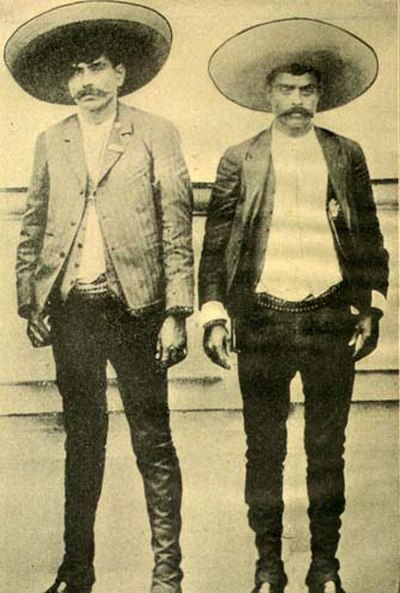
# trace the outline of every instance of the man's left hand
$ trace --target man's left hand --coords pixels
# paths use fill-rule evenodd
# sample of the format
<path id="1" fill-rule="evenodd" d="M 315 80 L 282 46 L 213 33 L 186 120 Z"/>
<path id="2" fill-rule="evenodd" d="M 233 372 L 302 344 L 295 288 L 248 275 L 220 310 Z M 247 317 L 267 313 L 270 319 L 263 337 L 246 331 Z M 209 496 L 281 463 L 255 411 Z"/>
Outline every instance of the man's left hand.
<path id="1" fill-rule="evenodd" d="M 356 325 L 354 333 L 349 342 L 349 346 L 354 346 L 353 360 L 357 361 L 360 360 L 368 355 L 376 349 L 379 337 L 379 318 L 371 313 L 362 315 L 361 315 Z"/>
<path id="2" fill-rule="evenodd" d="M 171 315 L 166 317 L 160 330 L 157 343 L 156 354 L 156 358 L 166 369 L 180 362 L 186 358 L 187 354 L 187 344 L 186 319 Z"/>

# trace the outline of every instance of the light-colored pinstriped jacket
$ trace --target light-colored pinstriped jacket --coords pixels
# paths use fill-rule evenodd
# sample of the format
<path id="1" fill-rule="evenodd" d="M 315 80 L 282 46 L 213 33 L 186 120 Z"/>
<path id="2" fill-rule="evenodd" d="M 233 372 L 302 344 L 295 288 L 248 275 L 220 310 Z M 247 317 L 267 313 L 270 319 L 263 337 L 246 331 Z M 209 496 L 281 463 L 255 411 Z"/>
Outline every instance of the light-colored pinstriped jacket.
<path id="1" fill-rule="evenodd" d="M 178 308 L 191 313 L 193 302 L 192 194 L 186 165 L 181 152 L 178 133 L 172 125 L 164 119 L 119 103 L 117 116 L 104 157 L 102 173 L 95 189 L 98 214 L 105 242 L 129 308 L 135 312 L 157 303 L 163 304 L 166 310 Z M 31 307 L 42 312 L 69 255 L 84 211 L 88 176 L 85 161 L 83 145 L 78 118 L 74 115 L 53 126 L 39 136 L 36 147 L 34 166 L 18 248 L 16 268 L 19 315 L 26 316 Z"/>

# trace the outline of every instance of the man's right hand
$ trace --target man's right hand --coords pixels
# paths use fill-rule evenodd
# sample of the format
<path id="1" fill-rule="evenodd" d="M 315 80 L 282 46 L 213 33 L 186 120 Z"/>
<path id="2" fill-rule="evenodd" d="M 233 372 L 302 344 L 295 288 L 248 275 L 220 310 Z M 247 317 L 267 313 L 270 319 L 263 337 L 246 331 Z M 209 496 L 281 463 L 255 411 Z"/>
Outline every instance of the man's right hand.
<path id="1" fill-rule="evenodd" d="M 365 314 L 360 316 L 356 325 L 354 333 L 348 345 L 354 347 L 353 360 L 358 361 L 367 356 L 376 349 L 379 337 L 379 320 L 382 315 L 381 311 Z"/>
<path id="2" fill-rule="evenodd" d="M 28 319 L 27 334 L 34 348 L 38 348 L 47 346 L 51 344 L 51 339 L 50 328 L 48 324 L 45 320 L 41 313 L 33 310 L 30 314 Z"/>
<path id="3" fill-rule="evenodd" d="M 228 351 L 229 339 L 229 333 L 224 323 L 219 323 L 205 327 L 203 345 L 205 352 L 212 362 L 220 366 L 225 369 L 229 370 L 231 367 L 228 361 L 229 355 Z"/>

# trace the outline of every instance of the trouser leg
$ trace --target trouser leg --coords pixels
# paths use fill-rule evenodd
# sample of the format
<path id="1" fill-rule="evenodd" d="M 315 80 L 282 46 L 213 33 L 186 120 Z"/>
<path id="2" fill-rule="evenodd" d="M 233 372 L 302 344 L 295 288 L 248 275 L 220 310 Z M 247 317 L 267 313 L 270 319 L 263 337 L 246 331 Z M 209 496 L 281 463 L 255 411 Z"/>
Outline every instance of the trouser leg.
<path id="1" fill-rule="evenodd" d="M 144 319 L 134 319 L 123 316 L 115 329 L 119 336 L 113 343 L 118 345 L 113 350 L 111 361 L 117 373 L 121 395 L 130 429 L 132 444 L 143 480 L 146 500 L 152 535 L 151 541 L 155 560 L 153 574 L 152 593 L 179 593 L 183 574 L 180 568 L 181 556 L 179 541 L 181 526 L 181 507 L 182 487 L 180 467 L 171 436 L 168 405 L 167 374 L 155 360 L 155 350 L 157 337 L 162 318 L 158 315 Z"/>
<path id="2" fill-rule="evenodd" d="M 341 311 L 322 312 L 315 316 L 313 340 L 304 347 L 304 358 L 301 369 L 305 399 L 305 446 L 307 458 L 307 482 L 311 539 L 312 562 L 306 582 L 310 584 L 316 581 L 324 582 L 338 575 L 339 563 L 336 556 L 340 536 L 341 516 L 345 508 L 344 457 L 345 430 L 347 422 L 354 378 L 354 365 L 348 345 L 350 334 Z"/>
<path id="3" fill-rule="evenodd" d="M 103 323 L 100 312 L 88 304 L 83 306 L 65 306 L 60 314 L 54 319 L 52 328 L 53 338 L 53 350 L 56 366 L 57 384 L 62 397 L 65 434 L 65 529 L 64 533 L 65 549 L 64 559 L 59 571 L 59 579 L 67 582 L 72 591 L 88 591 L 95 580 L 93 564 L 94 554 L 94 525 L 97 506 L 101 491 L 103 478 L 108 421 L 105 396 L 106 386 L 106 357 L 104 344 Z"/>
<path id="4" fill-rule="evenodd" d="M 238 356 L 239 379 L 243 402 L 244 426 L 247 439 L 245 500 L 248 505 L 249 524 L 256 534 L 256 545 L 259 556 L 256 573 L 256 584 L 265 581 L 278 584 L 287 583 L 281 558 L 282 517 L 284 505 L 283 500 L 283 466 L 287 449 L 287 431 L 286 424 L 289 411 L 290 395 L 290 382 L 295 372 L 287 359 L 279 354 L 278 350 L 271 349 L 270 352 L 240 352 Z"/>

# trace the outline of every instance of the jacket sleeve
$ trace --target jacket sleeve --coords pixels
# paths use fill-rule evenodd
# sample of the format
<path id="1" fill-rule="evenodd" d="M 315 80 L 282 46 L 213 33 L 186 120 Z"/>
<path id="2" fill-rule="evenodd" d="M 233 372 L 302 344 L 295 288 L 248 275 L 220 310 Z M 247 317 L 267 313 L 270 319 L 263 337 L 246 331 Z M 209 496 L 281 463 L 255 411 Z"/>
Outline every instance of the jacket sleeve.
<path id="1" fill-rule="evenodd" d="M 18 312 L 21 317 L 28 317 L 30 311 L 36 307 L 35 292 L 35 272 L 42 247 L 47 219 L 49 181 L 46 157 L 46 143 L 45 132 L 38 137 L 36 144 L 33 171 L 28 192 L 26 210 L 23 217 L 19 241 L 17 249 L 16 269 Z"/>
<path id="2" fill-rule="evenodd" d="M 153 160 L 154 186 L 162 229 L 162 250 L 165 284 L 165 304 L 167 314 L 190 315 L 193 311 L 194 289 L 194 262 L 192 240 L 192 228 L 193 198 L 190 180 L 185 161 L 182 154 L 179 135 L 174 126 L 165 120 L 160 119 L 152 130 L 152 156 Z"/>
<path id="3" fill-rule="evenodd" d="M 364 290 L 379 291 L 384 297 L 387 293 L 389 272 L 388 265 L 388 253 L 384 247 L 384 243 L 378 219 L 368 170 L 364 154 L 360 146 L 356 143 L 352 154 L 352 177 L 353 195 L 357 211 L 358 225 L 358 241 L 359 267 Z"/>
<path id="4" fill-rule="evenodd" d="M 226 287 L 227 274 L 225 258 L 237 204 L 241 190 L 241 161 L 234 149 L 229 149 L 223 156 L 218 166 L 216 179 L 208 207 L 207 218 L 199 272 L 199 304 L 201 308 L 204 303 L 211 301 L 218 301 L 226 304 Z"/>

